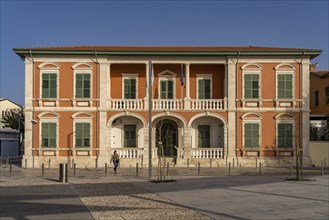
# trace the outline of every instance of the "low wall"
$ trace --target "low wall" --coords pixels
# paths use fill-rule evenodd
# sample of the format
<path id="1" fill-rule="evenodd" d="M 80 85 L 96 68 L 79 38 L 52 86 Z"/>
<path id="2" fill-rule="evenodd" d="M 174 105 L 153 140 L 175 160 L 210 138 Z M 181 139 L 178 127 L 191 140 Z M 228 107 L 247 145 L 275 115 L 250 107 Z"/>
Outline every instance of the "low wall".
<path id="1" fill-rule="evenodd" d="M 329 157 L 329 142 L 319 141 L 313 141 L 311 142 L 310 143 L 310 155 L 312 162 L 312 164 L 318 167 L 322 166 L 321 165 L 321 161 L 325 162 L 326 159 L 326 165 L 329 166 L 329 161 L 328 163 Z"/>

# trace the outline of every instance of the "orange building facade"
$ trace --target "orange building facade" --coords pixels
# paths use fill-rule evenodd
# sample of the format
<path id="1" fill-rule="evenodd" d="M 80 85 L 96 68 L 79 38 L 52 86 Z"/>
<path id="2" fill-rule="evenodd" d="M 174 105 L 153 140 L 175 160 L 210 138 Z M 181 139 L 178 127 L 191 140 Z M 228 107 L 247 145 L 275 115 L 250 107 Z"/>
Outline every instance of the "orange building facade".
<path id="1" fill-rule="evenodd" d="M 178 166 L 198 163 L 216 166 L 226 166 L 229 162 L 244 166 L 255 165 L 255 158 L 267 165 L 277 164 L 279 160 L 288 163 L 295 159 L 296 148 L 303 154 L 303 165 L 310 165 L 309 148 L 309 84 L 310 60 L 320 54 L 322 50 L 303 49 L 251 47 L 86 47 L 17 48 L 13 50 L 25 61 L 25 156 L 27 167 L 38 167 L 51 161 L 51 166 L 58 166 L 58 163 L 76 163 L 77 167 L 103 167 L 109 160 L 115 149 L 121 157 L 121 166 L 133 166 L 141 162 L 145 168 L 150 160 L 155 167 L 160 153 Z M 151 112 L 151 141 L 149 134 L 149 112 Z M 148 92 L 151 87 L 152 95 Z"/>

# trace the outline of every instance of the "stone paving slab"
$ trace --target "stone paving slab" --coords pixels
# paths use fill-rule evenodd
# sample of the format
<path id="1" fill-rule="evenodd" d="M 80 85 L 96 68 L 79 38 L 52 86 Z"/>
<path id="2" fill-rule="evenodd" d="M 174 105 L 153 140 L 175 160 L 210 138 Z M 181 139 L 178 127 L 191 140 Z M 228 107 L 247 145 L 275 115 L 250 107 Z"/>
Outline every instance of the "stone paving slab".
<path id="1" fill-rule="evenodd" d="M 197 168 L 170 168 L 168 178 L 177 180 L 177 182 L 156 184 L 148 182 L 148 169 L 143 169 L 138 173 L 142 176 L 136 177 L 136 168 L 120 168 L 118 174 L 114 175 L 111 169 L 106 177 L 103 168 L 76 169 L 76 177 L 73 177 L 73 169 L 69 169 L 69 183 L 58 183 L 58 169 L 45 169 L 45 176 L 41 179 L 41 169 L 24 169 L 17 167 L 13 167 L 12 177 L 9 178 L 8 169 L 0 168 L 0 219 L 329 219 L 328 207 L 329 201 L 328 196 L 329 176 L 315 176 L 320 174 L 319 169 L 309 169 L 304 172 L 307 177 L 316 178 L 316 181 L 304 182 L 288 182 L 283 180 L 291 175 L 289 169 L 285 168 L 278 169 L 269 167 L 264 169 L 262 174 L 267 176 L 258 176 L 258 170 L 254 168 L 235 168 L 229 177 L 227 168 L 218 167 L 214 168 L 201 168 L 201 177 L 197 177 Z M 155 179 L 157 171 L 154 167 L 153 173 Z"/>

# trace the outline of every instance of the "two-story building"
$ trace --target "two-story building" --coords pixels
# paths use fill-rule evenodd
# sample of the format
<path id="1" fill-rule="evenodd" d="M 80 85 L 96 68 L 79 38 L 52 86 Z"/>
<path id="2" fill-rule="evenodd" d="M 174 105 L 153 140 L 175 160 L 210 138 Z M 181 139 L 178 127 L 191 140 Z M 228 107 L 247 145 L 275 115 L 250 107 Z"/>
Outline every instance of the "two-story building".
<path id="1" fill-rule="evenodd" d="M 229 162 L 239 163 L 243 166 L 255 165 L 255 158 L 267 164 L 276 164 L 279 159 L 289 162 L 295 158 L 296 149 L 303 154 L 304 165 L 310 165 L 309 148 L 309 72 L 310 60 L 320 54 L 322 50 L 310 49 L 276 48 L 264 47 L 126 47 L 104 46 L 80 46 L 72 47 L 17 48 L 13 50 L 25 61 L 25 157 L 28 167 L 39 166 L 51 159 L 53 167 L 60 162 L 75 162 L 78 167 L 89 167 L 102 166 L 109 162 L 112 151 L 117 150 L 122 159 L 121 166 L 133 166 L 138 162 L 147 167 L 150 150 L 152 154 L 152 163 L 156 166 L 159 146 L 163 146 L 164 156 L 175 160 L 178 166 L 197 163 L 208 164 L 211 158 L 213 166 L 224 166 Z M 153 138 L 149 140 L 149 121 Z M 151 140 L 151 151 L 148 147 Z"/>

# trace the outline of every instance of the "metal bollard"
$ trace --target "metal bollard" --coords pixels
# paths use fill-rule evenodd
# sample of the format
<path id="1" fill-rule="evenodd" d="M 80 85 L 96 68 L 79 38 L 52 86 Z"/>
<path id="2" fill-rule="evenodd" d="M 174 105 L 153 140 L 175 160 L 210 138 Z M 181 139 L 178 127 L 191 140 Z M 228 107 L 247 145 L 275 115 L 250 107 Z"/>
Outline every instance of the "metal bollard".
<path id="1" fill-rule="evenodd" d="M 106 178 L 107 174 L 107 163 L 105 163 L 105 174 L 104 174 Z"/>
<path id="2" fill-rule="evenodd" d="M 292 176 L 292 162 L 290 165 L 290 176 Z"/>
<path id="3" fill-rule="evenodd" d="M 8 166 L 9 160 L 9 156 L 6 160 L 5 167 L 6 169 Z"/>
<path id="4" fill-rule="evenodd" d="M 27 167 L 27 159 L 25 159 L 25 170 Z"/>
<path id="5" fill-rule="evenodd" d="M 212 168 L 212 158 L 210 158 L 210 168 Z"/>
<path id="6" fill-rule="evenodd" d="M 278 163 L 278 168 L 282 167 L 280 166 L 281 164 L 281 160 L 279 158 Z"/>
<path id="7" fill-rule="evenodd" d="M 141 158 L 141 169 L 143 169 L 143 155 Z"/>
<path id="8" fill-rule="evenodd" d="M 237 167 L 239 167 L 239 159 L 237 157 Z M 240 166 L 241 168 L 241 163 Z"/>
<path id="9" fill-rule="evenodd" d="M 257 157 L 255 158 L 256 162 L 256 170 L 258 166 L 258 164 Z"/>
<path id="10" fill-rule="evenodd" d="M 43 162 L 41 168 L 42 174 L 42 178 L 44 178 L 44 164 Z"/>
<path id="11" fill-rule="evenodd" d="M 73 167 L 73 175 L 75 178 L 76 174 L 76 164 L 74 162 Z"/>
<path id="12" fill-rule="evenodd" d="M 10 162 L 9 167 L 9 178 L 11 178 L 12 174 L 12 164 Z"/>
<path id="13" fill-rule="evenodd" d="M 60 164 L 59 169 L 59 182 L 68 182 L 68 164 Z"/>
<path id="14" fill-rule="evenodd" d="M 263 175 L 262 174 L 262 164 L 263 163 L 259 162 L 259 176 Z"/>
<path id="15" fill-rule="evenodd" d="M 34 168 L 34 156 L 32 156 L 32 168 Z"/>
<path id="16" fill-rule="evenodd" d="M 198 163 L 197 171 L 198 175 L 199 177 L 200 175 L 200 163 Z"/>
<path id="17" fill-rule="evenodd" d="M 228 158 L 226 156 L 226 168 L 228 165 Z"/>
<path id="18" fill-rule="evenodd" d="M 97 170 L 98 166 L 98 156 L 95 160 L 95 167 Z"/>
<path id="19" fill-rule="evenodd" d="M 323 165 L 323 161 L 321 161 L 321 176 L 323 176 L 324 172 L 324 170 L 323 167 L 324 169 Z"/>
<path id="20" fill-rule="evenodd" d="M 167 176 L 169 176 L 169 162 L 167 162 Z"/>
<path id="21" fill-rule="evenodd" d="M 235 166 L 235 158 L 233 158 L 233 170 Z"/>
<path id="22" fill-rule="evenodd" d="M 139 174 L 138 173 L 138 163 L 136 163 L 136 176 L 137 178 Z"/>
<path id="23" fill-rule="evenodd" d="M 74 163 L 74 159 L 72 159 L 71 163 L 71 167 L 73 170 Z"/>
<path id="24" fill-rule="evenodd" d="M 187 158 L 187 169 L 189 169 L 189 158 Z"/>
<path id="25" fill-rule="evenodd" d="M 50 169 L 51 165 L 51 159 L 49 159 L 48 162 L 48 169 Z"/>
<path id="26" fill-rule="evenodd" d="M 229 176 L 231 176 L 231 162 L 229 162 Z"/>

